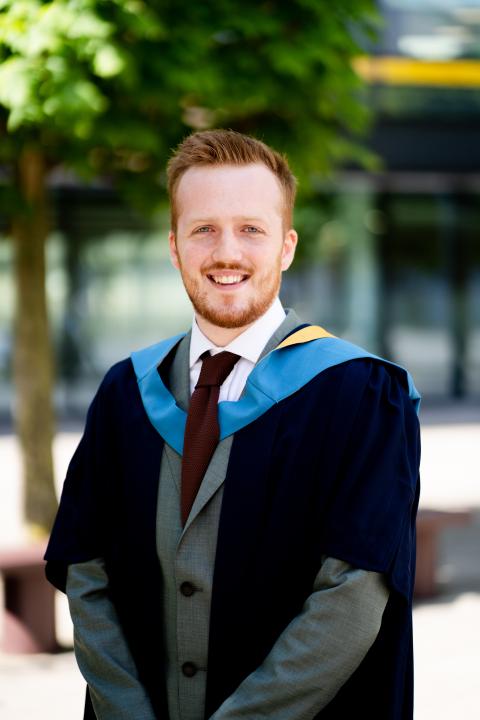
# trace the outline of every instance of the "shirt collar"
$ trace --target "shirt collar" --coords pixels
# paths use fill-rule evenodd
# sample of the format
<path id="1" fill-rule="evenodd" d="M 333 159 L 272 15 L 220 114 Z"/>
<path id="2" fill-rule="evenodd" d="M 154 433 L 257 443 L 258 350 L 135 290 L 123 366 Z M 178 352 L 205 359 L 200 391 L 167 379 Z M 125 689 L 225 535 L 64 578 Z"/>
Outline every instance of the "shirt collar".
<path id="1" fill-rule="evenodd" d="M 269 309 L 248 328 L 225 347 L 218 347 L 207 338 L 199 328 L 195 318 L 193 319 L 190 347 L 190 369 L 197 362 L 203 353 L 210 351 L 214 354 L 223 351 L 230 351 L 255 364 L 270 337 L 285 319 L 285 313 L 278 296 Z"/>

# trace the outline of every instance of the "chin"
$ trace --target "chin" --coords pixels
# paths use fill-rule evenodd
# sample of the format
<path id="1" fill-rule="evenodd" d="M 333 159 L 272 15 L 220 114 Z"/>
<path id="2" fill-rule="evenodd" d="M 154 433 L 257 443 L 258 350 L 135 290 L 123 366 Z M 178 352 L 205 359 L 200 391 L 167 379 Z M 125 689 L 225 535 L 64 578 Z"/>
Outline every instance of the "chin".
<path id="1" fill-rule="evenodd" d="M 259 302 L 250 304 L 245 307 L 213 307 L 206 303 L 197 301 L 193 303 L 195 309 L 198 314 L 211 324 L 221 328 L 230 329 L 241 328 L 250 325 L 263 315 L 273 302 L 274 298 L 270 298 Z"/>
<path id="2" fill-rule="evenodd" d="M 274 301 L 280 287 L 280 283 L 271 286 L 270 291 L 262 297 L 235 303 L 234 297 L 224 299 L 228 301 L 222 304 L 213 304 L 207 295 L 198 291 L 198 287 L 185 285 L 191 302 L 196 312 L 206 321 L 212 325 L 226 329 L 238 329 L 252 324 L 267 311 Z"/>
<path id="3" fill-rule="evenodd" d="M 229 329 L 240 328 L 253 323 L 263 312 L 255 312 L 250 309 L 235 311 L 221 311 L 214 309 L 203 308 L 195 307 L 196 311 L 209 323 L 218 327 Z"/>

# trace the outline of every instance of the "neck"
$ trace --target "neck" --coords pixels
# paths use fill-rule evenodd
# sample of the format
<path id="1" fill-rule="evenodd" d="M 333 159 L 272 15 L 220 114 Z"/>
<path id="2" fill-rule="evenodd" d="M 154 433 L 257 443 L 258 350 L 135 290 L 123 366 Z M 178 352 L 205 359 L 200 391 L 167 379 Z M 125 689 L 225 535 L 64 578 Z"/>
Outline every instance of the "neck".
<path id="1" fill-rule="evenodd" d="M 196 313 L 196 321 L 203 334 L 213 343 L 218 347 L 224 347 L 226 346 L 253 324 L 253 322 L 242 327 L 234 328 L 226 328 L 217 326 L 209 322 Z"/>

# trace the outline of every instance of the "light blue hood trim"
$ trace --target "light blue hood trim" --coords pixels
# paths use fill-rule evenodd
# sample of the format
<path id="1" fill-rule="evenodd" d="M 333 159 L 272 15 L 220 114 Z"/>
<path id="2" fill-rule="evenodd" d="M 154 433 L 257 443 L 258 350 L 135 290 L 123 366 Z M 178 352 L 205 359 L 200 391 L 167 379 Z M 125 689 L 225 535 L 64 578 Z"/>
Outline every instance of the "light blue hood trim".
<path id="1" fill-rule="evenodd" d="M 399 367 L 394 364 L 370 353 L 358 346 L 335 337 L 326 337 L 320 339 L 273 350 L 256 365 L 249 376 L 242 397 L 237 401 L 220 401 L 219 408 L 220 439 L 225 438 L 251 423 L 269 410 L 272 406 L 293 394 L 324 370 L 350 360 L 362 358 L 372 358 Z M 164 384 L 157 369 L 168 353 L 185 335 L 181 334 L 131 354 L 144 407 L 151 422 L 166 442 L 181 455 L 183 451 L 183 441 L 187 415 L 176 403 L 174 398 Z M 409 373 L 401 368 L 406 373 L 410 396 L 418 413 L 420 396 Z"/>

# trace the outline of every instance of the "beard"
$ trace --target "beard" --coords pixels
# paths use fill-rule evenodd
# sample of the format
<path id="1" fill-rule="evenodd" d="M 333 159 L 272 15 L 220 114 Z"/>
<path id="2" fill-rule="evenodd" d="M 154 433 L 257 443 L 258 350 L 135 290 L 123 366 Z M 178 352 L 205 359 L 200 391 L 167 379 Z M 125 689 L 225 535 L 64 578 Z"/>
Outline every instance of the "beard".
<path id="1" fill-rule="evenodd" d="M 212 287 L 212 293 L 200 288 L 200 283 L 192 277 L 180 265 L 180 271 L 186 292 L 197 314 L 214 326 L 231 329 L 244 327 L 253 323 L 266 312 L 273 303 L 279 293 L 281 282 L 281 258 L 270 272 L 262 277 L 256 277 L 256 287 L 251 297 L 241 300 L 226 295 L 217 299 L 213 297 L 214 290 Z M 251 277 L 245 282 L 253 282 L 253 273 L 246 269 L 217 263 L 214 267 L 209 267 L 208 271 L 227 269 L 233 272 L 237 271 L 242 274 L 248 273 Z"/>

